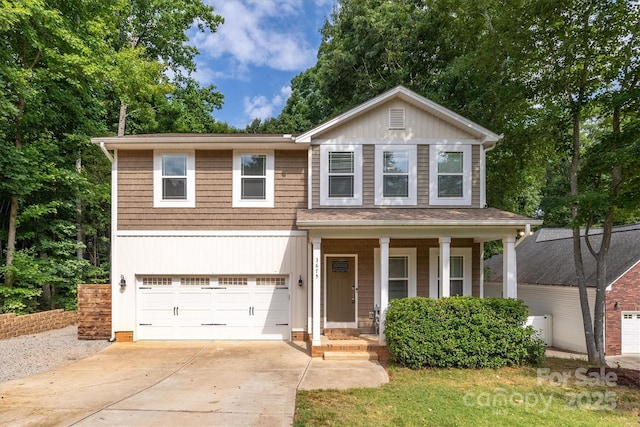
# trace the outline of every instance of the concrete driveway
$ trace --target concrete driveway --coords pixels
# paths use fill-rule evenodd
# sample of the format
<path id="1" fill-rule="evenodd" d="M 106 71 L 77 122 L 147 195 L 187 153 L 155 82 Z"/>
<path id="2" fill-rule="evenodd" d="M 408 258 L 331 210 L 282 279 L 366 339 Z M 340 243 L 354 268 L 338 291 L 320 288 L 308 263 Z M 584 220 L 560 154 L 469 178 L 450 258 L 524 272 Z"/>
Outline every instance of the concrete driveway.
<path id="1" fill-rule="evenodd" d="M 0 425 L 15 426 L 73 425 L 80 426 L 132 425 L 141 426 L 174 425 L 250 425 L 273 426 L 291 425 L 294 413 L 296 390 L 308 367 L 310 359 L 306 352 L 290 343 L 280 342 L 140 342 L 136 343 L 117 343 L 91 357 L 49 372 L 0 384 Z"/>

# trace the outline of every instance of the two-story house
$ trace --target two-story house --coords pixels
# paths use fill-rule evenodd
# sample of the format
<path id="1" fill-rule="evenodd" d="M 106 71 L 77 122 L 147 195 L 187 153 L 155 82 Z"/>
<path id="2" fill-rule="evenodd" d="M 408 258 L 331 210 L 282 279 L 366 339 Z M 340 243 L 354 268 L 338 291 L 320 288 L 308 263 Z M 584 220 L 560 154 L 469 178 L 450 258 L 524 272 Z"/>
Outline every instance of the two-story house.
<path id="1" fill-rule="evenodd" d="M 504 243 L 503 296 L 517 297 L 515 239 L 518 232 L 540 221 L 486 207 L 485 160 L 487 152 L 494 148 L 500 136 L 421 96 L 399 86 L 301 135 L 245 135 L 171 134 L 97 138 L 93 139 L 112 160 L 112 223 L 113 333 L 138 340 L 159 339 L 311 339 L 312 346 L 319 346 L 322 333 L 333 328 L 374 332 L 374 307 L 381 308 L 382 317 L 390 299 L 420 295 L 435 298 L 456 295 L 483 296 L 483 242 L 499 239 Z M 384 321 L 380 326 L 380 342 L 384 343 Z"/>

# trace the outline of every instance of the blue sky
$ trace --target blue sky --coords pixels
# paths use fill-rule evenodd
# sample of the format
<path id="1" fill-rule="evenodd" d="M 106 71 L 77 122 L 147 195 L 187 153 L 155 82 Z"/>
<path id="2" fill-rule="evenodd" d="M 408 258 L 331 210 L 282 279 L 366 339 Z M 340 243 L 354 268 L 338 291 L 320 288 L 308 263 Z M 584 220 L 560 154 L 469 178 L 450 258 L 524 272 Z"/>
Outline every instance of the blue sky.
<path id="1" fill-rule="evenodd" d="M 319 31 L 332 10 L 336 0 L 204 0 L 208 4 L 213 5 L 216 13 L 224 17 L 225 21 L 215 33 L 191 35 L 191 41 L 201 52 L 196 61 L 198 69 L 196 77 L 202 85 L 214 84 L 225 97 L 223 108 L 214 112 L 215 119 L 242 129 L 256 118 L 264 119 L 278 116 L 290 94 L 290 82 L 293 77 L 316 63 L 316 57 L 321 38 Z"/>

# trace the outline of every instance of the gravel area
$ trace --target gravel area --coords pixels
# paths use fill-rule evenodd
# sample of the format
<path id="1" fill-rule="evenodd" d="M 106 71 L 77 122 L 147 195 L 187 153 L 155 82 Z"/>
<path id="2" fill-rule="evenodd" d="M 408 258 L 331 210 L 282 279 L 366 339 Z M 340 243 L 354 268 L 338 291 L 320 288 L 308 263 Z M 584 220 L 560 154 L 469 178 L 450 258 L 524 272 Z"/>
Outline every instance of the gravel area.
<path id="1" fill-rule="evenodd" d="M 92 355 L 110 345 L 107 340 L 77 340 L 77 326 L 73 325 L 65 328 L 34 334 L 0 340 L 0 383 L 33 375 L 65 365 Z"/>

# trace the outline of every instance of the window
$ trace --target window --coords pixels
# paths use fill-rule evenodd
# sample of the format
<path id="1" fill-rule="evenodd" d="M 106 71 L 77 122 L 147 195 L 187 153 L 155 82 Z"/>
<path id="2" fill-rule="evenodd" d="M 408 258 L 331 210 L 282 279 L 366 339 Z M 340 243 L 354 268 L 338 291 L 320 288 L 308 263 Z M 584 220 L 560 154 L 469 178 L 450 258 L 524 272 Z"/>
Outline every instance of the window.
<path id="1" fill-rule="evenodd" d="M 435 205 L 471 205 L 471 145 L 435 145 L 431 146 L 430 161 L 430 181 L 429 196 L 430 204 Z"/>
<path id="2" fill-rule="evenodd" d="M 390 256 L 389 261 L 388 298 L 390 300 L 395 299 L 399 299 L 408 297 L 409 271 L 408 264 L 409 266 L 409 261 L 408 256 Z"/>
<path id="3" fill-rule="evenodd" d="M 438 197 L 463 197 L 463 152 L 440 152 L 437 159 L 438 169 Z"/>
<path id="4" fill-rule="evenodd" d="M 241 200 L 250 200 L 254 199 L 259 200 L 264 200 L 266 197 L 266 155 L 241 155 Z"/>
<path id="5" fill-rule="evenodd" d="M 462 296 L 464 293 L 463 285 L 464 281 L 464 258 L 461 256 L 450 256 L 450 296 Z"/>
<path id="6" fill-rule="evenodd" d="M 329 152 L 329 192 L 328 196 L 331 198 L 342 198 L 346 197 L 351 198 L 354 196 L 354 152 Z"/>
<path id="7" fill-rule="evenodd" d="M 173 154 L 171 155 L 162 155 L 162 196 L 163 200 L 168 200 L 172 199 L 181 200 L 186 200 L 187 196 L 187 190 L 186 186 L 187 180 L 187 155 Z"/>
<path id="8" fill-rule="evenodd" d="M 268 152 L 234 152 L 233 167 L 233 207 L 274 207 L 274 156 L 272 151 Z"/>
<path id="9" fill-rule="evenodd" d="M 193 151 L 187 152 L 154 152 L 154 207 L 195 207 L 195 155 Z"/>
<path id="10" fill-rule="evenodd" d="M 409 147 L 404 146 L 400 147 L 377 145 L 375 151 L 375 201 L 376 205 L 416 205 L 417 199 L 416 178 L 417 150 L 415 146 Z"/>
<path id="11" fill-rule="evenodd" d="M 450 273 L 450 296 L 470 296 L 472 293 L 472 273 L 471 264 L 472 248 L 450 248 L 450 263 L 449 267 Z M 440 272 L 440 265 L 439 248 L 430 248 L 430 275 L 429 296 L 433 298 L 440 298 L 439 288 Z"/>
<path id="12" fill-rule="evenodd" d="M 322 205 L 362 205 L 362 146 L 321 146 L 320 153 L 321 183 L 320 182 L 321 200 Z"/>
<path id="13" fill-rule="evenodd" d="M 388 300 L 417 296 L 417 248 L 389 248 L 388 271 Z M 374 248 L 374 304 L 380 306 L 381 299 L 380 295 L 381 283 L 380 248 Z"/>

